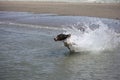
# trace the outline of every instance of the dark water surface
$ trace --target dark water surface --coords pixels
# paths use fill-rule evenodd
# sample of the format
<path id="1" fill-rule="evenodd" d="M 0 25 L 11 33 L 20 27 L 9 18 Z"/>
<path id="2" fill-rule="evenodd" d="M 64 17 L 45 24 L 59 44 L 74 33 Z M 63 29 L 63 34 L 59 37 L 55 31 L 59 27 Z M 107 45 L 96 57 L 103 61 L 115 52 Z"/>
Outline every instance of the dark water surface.
<path id="1" fill-rule="evenodd" d="M 0 22 L 1 20 L 0 29 L 0 80 L 120 80 L 120 48 L 118 48 L 113 51 L 96 52 L 92 53 L 86 52 L 76 53 L 72 53 L 70 54 L 67 48 L 66 49 L 62 43 L 63 42 L 57 42 L 59 43 L 54 42 L 53 38 L 54 36 L 62 31 L 61 27 L 58 27 L 67 24 L 72 24 L 78 21 L 82 21 L 86 22 L 88 21 L 87 17 L 62 16 L 52 15 L 46 15 L 22 13 L 18 13 L 12 12 L 11 13 L 7 12 L 0 12 Z M 120 21 L 117 20 L 101 19 L 102 20 L 107 24 L 119 31 L 120 23 Z M 50 24 L 50 29 L 44 26 L 49 26 Z M 57 26 L 57 27 L 57 31 L 55 27 L 53 28 L 52 26 Z M 29 25 L 34 25 L 30 28 Z M 33 27 L 38 24 L 38 27 Z M 28 25 L 22 25 L 24 24 L 30 24 Z M 10 24 L 10 23 L 14 23 L 15 24 Z"/>

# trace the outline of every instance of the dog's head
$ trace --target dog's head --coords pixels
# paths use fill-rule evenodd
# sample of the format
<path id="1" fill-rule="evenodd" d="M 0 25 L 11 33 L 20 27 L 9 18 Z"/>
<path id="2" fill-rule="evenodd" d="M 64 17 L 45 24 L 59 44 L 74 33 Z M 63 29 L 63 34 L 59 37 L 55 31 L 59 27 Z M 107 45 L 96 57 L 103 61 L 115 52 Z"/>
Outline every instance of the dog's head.
<path id="1" fill-rule="evenodd" d="M 62 41 L 66 39 L 72 35 L 70 34 L 58 34 L 60 35 L 56 35 L 58 36 L 53 39 L 56 41 Z"/>

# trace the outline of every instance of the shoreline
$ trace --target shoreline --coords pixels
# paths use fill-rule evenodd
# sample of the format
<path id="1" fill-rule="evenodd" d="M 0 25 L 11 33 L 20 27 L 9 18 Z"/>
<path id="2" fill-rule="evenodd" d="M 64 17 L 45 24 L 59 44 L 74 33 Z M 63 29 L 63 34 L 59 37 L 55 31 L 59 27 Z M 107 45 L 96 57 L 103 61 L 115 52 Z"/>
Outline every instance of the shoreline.
<path id="1" fill-rule="evenodd" d="M 32 1 L 0 1 L 0 11 L 8 11 L 23 12 L 30 12 L 42 14 L 55 14 L 69 16 L 81 16 L 96 17 L 105 18 L 116 19 L 120 19 L 120 3 L 75 3 L 59 2 L 48 2 Z"/>

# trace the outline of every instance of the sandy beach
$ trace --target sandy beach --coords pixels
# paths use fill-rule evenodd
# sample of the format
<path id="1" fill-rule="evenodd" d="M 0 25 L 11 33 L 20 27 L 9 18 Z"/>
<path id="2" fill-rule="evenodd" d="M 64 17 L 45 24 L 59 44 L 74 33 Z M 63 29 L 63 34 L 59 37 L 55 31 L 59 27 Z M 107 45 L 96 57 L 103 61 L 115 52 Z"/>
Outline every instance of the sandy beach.
<path id="1" fill-rule="evenodd" d="M 26 12 L 30 12 L 44 14 L 44 13 L 46 14 L 50 14 L 48 13 L 52 14 L 65 15 L 80 16 L 85 16 L 96 17 L 109 18 L 116 19 L 120 19 L 120 4 L 118 3 L 67 3 L 59 2 L 61 3 L 55 2 L 34 2 L 30 1 L 32 2 L 28 1 L 30 2 L 20 1 L 0 1 L 0 11 L 13 11 Z"/>

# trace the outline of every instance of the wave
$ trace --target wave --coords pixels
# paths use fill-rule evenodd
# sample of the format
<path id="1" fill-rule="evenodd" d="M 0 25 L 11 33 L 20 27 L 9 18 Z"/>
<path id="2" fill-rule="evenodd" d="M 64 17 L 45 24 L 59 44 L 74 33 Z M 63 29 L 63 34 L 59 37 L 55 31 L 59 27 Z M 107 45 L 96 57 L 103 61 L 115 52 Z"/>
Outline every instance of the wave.
<path id="1" fill-rule="evenodd" d="M 19 26 L 24 27 L 29 27 L 33 28 L 31 27 L 36 28 L 41 28 L 46 29 L 59 30 L 63 30 L 61 29 L 56 27 L 46 26 L 35 25 L 29 24 L 16 23 L 12 22 L 0 22 L 0 24 L 2 24 L 11 25 L 17 26 L 21 27 Z"/>
<path id="2" fill-rule="evenodd" d="M 115 30 L 111 28 L 109 28 L 109 26 L 105 24 L 99 19 L 96 19 L 91 22 L 87 23 L 82 23 L 78 22 L 78 23 L 73 25 L 69 25 L 69 27 L 67 29 L 65 28 L 62 29 L 65 30 L 64 34 L 71 34 L 70 42 L 73 43 L 77 44 L 75 45 L 74 45 L 70 48 L 76 52 L 87 51 L 97 51 L 112 50 L 119 46 L 120 42 L 120 33 L 115 32 Z"/>

